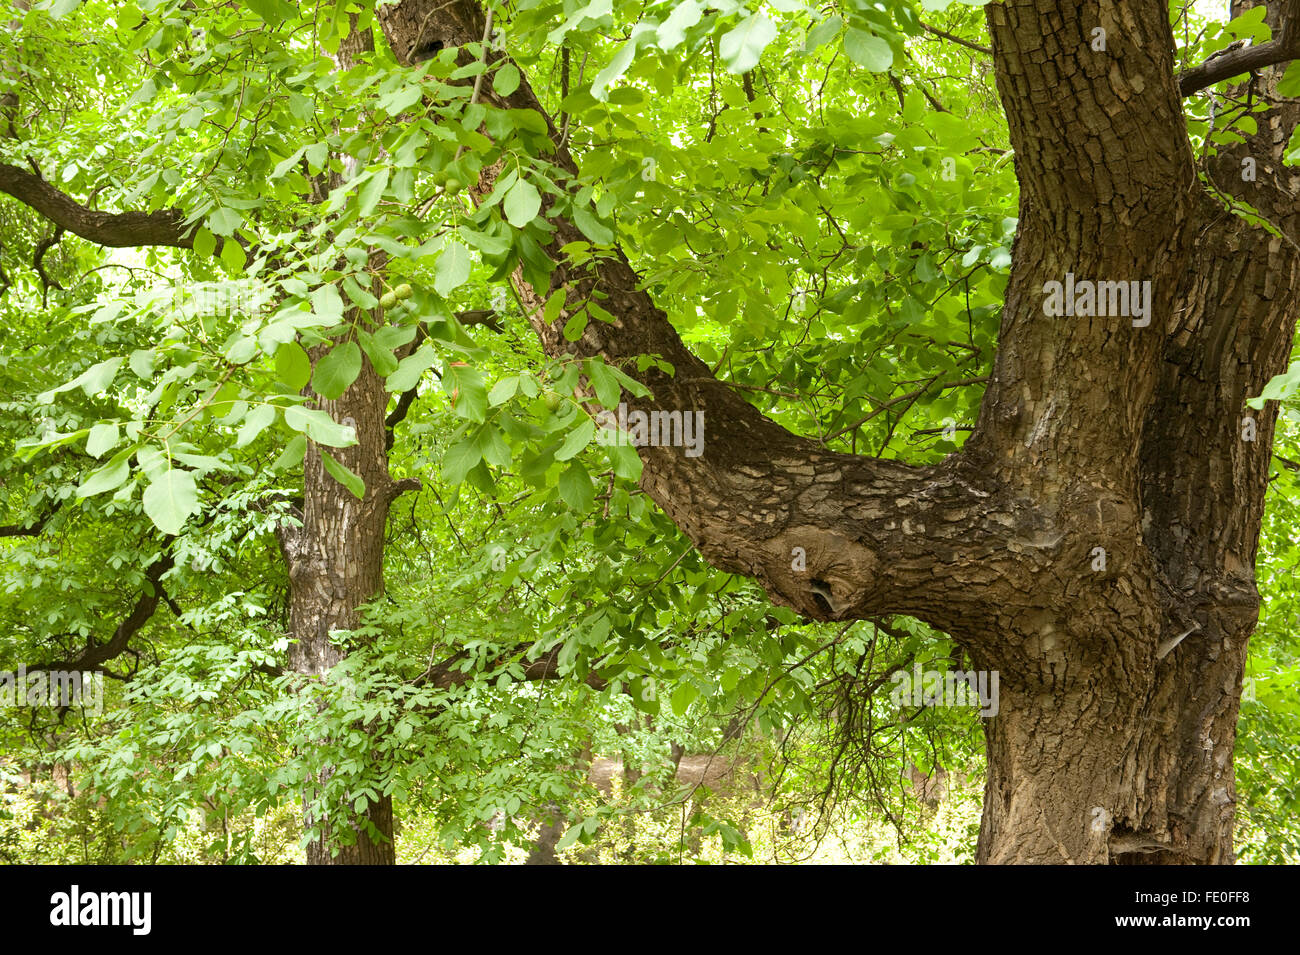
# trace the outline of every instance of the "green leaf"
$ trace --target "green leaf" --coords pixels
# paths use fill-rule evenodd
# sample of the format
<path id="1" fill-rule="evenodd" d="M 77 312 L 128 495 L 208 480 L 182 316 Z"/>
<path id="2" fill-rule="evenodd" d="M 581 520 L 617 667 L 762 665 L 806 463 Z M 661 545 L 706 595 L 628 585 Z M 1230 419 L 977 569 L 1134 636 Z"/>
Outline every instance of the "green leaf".
<path id="1" fill-rule="evenodd" d="M 408 391 L 416 386 L 423 375 L 437 361 L 437 354 L 429 343 L 425 342 L 412 354 L 401 360 L 395 370 L 387 376 L 385 386 L 388 392 L 397 393 Z"/>
<path id="2" fill-rule="evenodd" d="M 212 232 L 206 228 L 201 227 L 195 232 L 193 243 L 193 251 L 202 259 L 210 258 L 214 254 L 216 243 L 216 239 Z"/>
<path id="3" fill-rule="evenodd" d="M 672 13 L 659 25 L 656 36 L 658 45 L 662 50 L 670 51 L 685 41 L 685 30 L 697 24 L 701 18 L 702 6 L 695 0 L 682 0 L 673 9 Z"/>
<path id="4" fill-rule="evenodd" d="M 356 379 L 360 373 L 362 365 L 362 356 L 360 348 L 356 342 L 350 341 L 337 345 L 318 361 L 312 375 L 312 385 L 316 393 L 327 399 L 334 400 L 339 398 Z"/>
<path id="5" fill-rule="evenodd" d="M 283 0 L 245 0 L 246 5 L 255 13 L 270 25 L 275 26 L 286 20 L 293 18 L 297 9 Z"/>
<path id="6" fill-rule="evenodd" d="M 255 407 L 247 414 L 237 435 L 236 447 L 244 447 L 251 443 L 259 434 L 276 419 L 276 408 L 268 404 L 262 404 Z"/>
<path id="7" fill-rule="evenodd" d="M 474 367 L 462 364 L 450 363 L 445 366 L 442 381 L 443 389 L 451 399 L 455 413 L 459 416 L 475 422 L 483 422 L 488 406 L 485 386 L 481 373 Z"/>
<path id="8" fill-rule="evenodd" d="M 560 315 L 567 299 L 567 290 L 562 286 L 551 294 L 545 302 L 543 310 L 543 319 L 548 325 L 554 322 Z"/>
<path id="9" fill-rule="evenodd" d="M 481 428 L 477 442 L 483 457 L 486 462 L 499 468 L 508 467 L 512 461 L 513 455 L 511 449 L 502 436 L 501 432 L 490 424 Z"/>
<path id="10" fill-rule="evenodd" d="M 519 379 L 516 375 L 500 379 L 488 393 L 488 402 L 491 407 L 496 407 L 506 402 L 516 394 L 519 388 Z"/>
<path id="11" fill-rule="evenodd" d="M 153 349 L 139 349 L 132 352 L 128 363 L 131 370 L 138 377 L 143 380 L 150 380 L 153 375 L 153 370 L 157 355 Z"/>
<path id="12" fill-rule="evenodd" d="M 733 73 L 745 73 L 756 66 L 763 51 L 777 35 L 777 29 L 774 23 L 764 14 L 760 12 L 751 15 L 743 20 L 734 28 L 722 37 L 719 46 L 719 52 L 727 66 L 728 70 Z"/>
<path id="13" fill-rule="evenodd" d="M 445 297 L 468 280 L 472 264 L 469 249 L 459 242 L 451 242 L 444 248 L 436 263 L 434 289 L 440 296 Z"/>
<path id="14" fill-rule="evenodd" d="M 382 168 L 371 176 L 362 186 L 358 194 L 359 216 L 369 216 L 375 209 L 387 187 L 389 179 L 389 168 Z"/>
<path id="15" fill-rule="evenodd" d="M 519 88 L 521 80 L 519 70 L 511 63 L 506 63 L 497 70 L 493 80 L 493 87 L 496 93 L 503 97 L 508 97 Z"/>
<path id="16" fill-rule="evenodd" d="M 585 827 L 581 823 L 570 827 L 555 845 L 555 851 L 562 851 L 574 845 L 582 835 Z"/>
<path id="17" fill-rule="evenodd" d="M 481 451 L 477 442 L 466 437 L 449 447 L 444 455 L 442 465 L 442 478 L 451 485 L 459 484 L 465 477 L 481 460 Z"/>
<path id="18" fill-rule="evenodd" d="M 118 370 L 125 360 L 121 357 L 116 357 L 93 365 L 73 380 L 38 396 L 38 402 L 48 403 L 53 395 L 79 386 L 87 397 L 93 397 L 97 394 L 106 390 L 116 376 Z"/>
<path id="19" fill-rule="evenodd" d="M 606 68 L 600 71 L 594 79 L 590 94 L 597 100 L 602 102 L 606 100 L 608 87 L 618 80 L 626 71 L 631 64 L 635 56 L 638 41 L 629 38 L 614 56 Z"/>
<path id="20" fill-rule="evenodd" d="M 174 535 L 179 534 L 186 520 L 199 510 L 197 486 L 192 472 L 175 469 L 170 469 L 155 477 L 144 491 L 142 501 L 145 513 L 159 530 L 166 534 Z"/>
<path id="21" fill-rule="evenodd" d="M 275 355 L 275 363 L 276 373 L 280 381 L 296 391 L 303 389 L 310 380 L 312 372 L 311 361 L 305 350 L 295 342 L 286 342 L 279 346 Z"/>
<path id="22" fill-rule="evenodd" d="M 82 0 L 51 0 L 46 7 L 52 19 L 58 20 L 63 18 L 77 8 L 80 4 Z"/>
<path id="23" fill-rule="evenodd" d="M 325 163 L 328 156 L 328 144 L 324 143 L 316 143 L 306 147 L 305 152 L 305 157 L 307 158 L 310 170 L 314 173 L 320 172 Z"/>
<path id="24" fill-rule="evenodd" d="M 208 216 L 208 227 L 216 236 L 231 237 L 242 222 L 242 216 L 237 210 L 227 207 L 219 207 Z"/>
<path id="25" fill-rule="evenodd" d="M 94 457 L 99 458 L 118 443 L 120 432 L 119 426 L 115 423 L 101 423 L 91 427 L 86 446 L 86 453 Z"/>
<path id="26" fill-rule="evenodd" d="M 284 415 L 285 423 L 291 430 L 302 432 L 313 441 L 332 447 L 346 447 L 357 443 L 355 429 L 337 422 L 326 412 L 320 409 L 310 409 L 298 404 L 285 409 Z"/>
<path id="27" fill-rule="evenodd" d="M 670 700 L 673 713 L 679 717 L 684 716 L 690 705 L 699 696 L 699 691 L 692 685 L 688 683 L 680 683 L 671 695 Z"/>
<path id="28" fill-rule="evenodd" d="M 572 461 L 566 469 L 561 473 L 558 484 L 559 493 L 562 500 L 573 509 L 580 512 L 589 511 L 594 502 L 594 488 L 589 474 L 579 461 Z"/>
<path id="29" fill-rule="evenodd" d="M 220 258 L 230 272 L 237 274 L 242 272 L 246 263 L 246 254 L 238 242 L 232 238 L 223 242 Z"/>
<path id="30" fill-rule="evenodd" d="M 419 82 L 410 82 L 381 97 L 378 103 L 389 116 L 397 116 L 413 106 L 422 99 L 424 92 Z"/>
<path id="31" fill-rule="evenodd" d="M 81 484 L 76 493 L 78 499 L 84 498 L 116 489 L 125 482 L 130 472 L 128 462 L 133 450 L 128 448 L 114 456 L 108 463 L 94 472 Z"/>
<path id="32" fill-rule="evenodd" d="M 573 314 L 566 323 L 562 333 L 567 341 L 577 341 L 582 335 L 587 325 L 589 318 L 586 311 L 584 310 Z"/>
<path id="33" fill-rule="evenodd" d="M 595 433 L 595 425 L 592 419 L 587 418 L 567 434 L 565 439 L 559 450 L 555 454 L 555 461 L 565 461 L 574 457 L 589 445 Z"/>
<path id="34" fill-rule="evenodd" d="M 847 31 L 844 41 L 844 49 L 852 61 L 872 72 L 883 72 L 889 69 L 893 60 L 893 51 L 886 40 L 860 29 L 851 28 Z"/>
<path id="35" fill-rule="evenodd" d="M 117 369 L 122 367 L 122 359 L 110 359 L 86 369 L 77 380 L 82 389 L 82 394 L 88 398 L 92 398 L 108 388 L 117 376 Z"/>
<path id="36" fill-rule="evenodd" d="M 273 471 L 282 471 L 300 464 L 304 458 L 307 445 L 307 439 L 305 435 L 299 434 L 290 440 L 271 467 Z"/>
<path id="37" fill-rule="evenodd" d="M 1279 95 L 1287 97 L 1300 97 L 1300 59 L 1292 60 L 1278 84 L 1277 91 Z M 1263 10 L 1263 7 L 1253 8 Z"/>
<path id="38" fill-rule="evenodd" d="M 575 206 L 573 210 L 574 222 L 583 233 L 596 244 L 603 245 L 608 245 L 613 243 L 615 236 L 613 230 L 602 224 L 596 216 L 584 206 Z"/>
<path id="39" fill-rule="evenodd" d="M 337 460 L 327 452 L 322 449 L 320 452 L 325 469 L 333 478 L 346 488 L 359 500 L 365 500 L 366 486 L 362 478 Z"/>
<path id="40" fill-rule="evenodd" d="M 532 221 L 540 213 L 541 197 L 537 189 L 525 179 L 519 178 L 507 193 L 502 204 L 508 221 L 517 228 L 522 228 Z"/>
<path id="41" fill-rule="evenodd" d="M 589 379 L 600 403 L 607 408 L 615 408 L 621 396 L 622 388 L 618 376 L 602 361 L 593 359 L 587 362 L 586 367 Z"/>
<path id="42" fill-rule="evenodd" d="M 1287 165 L 1293 165 L 1300 164 L 1300 125 L 1293 132 L 1286 148 L 1286 152 L 1283 162 Z"/>
<path id="43" fill-rule="evenodd" d="M 337 288 L 333 285 L 325 285 L 316 289 L 311 296 L 313 313 L 331 324 L 341 322 L 344 314 L 344 304 Z"/>
<path id="44" fill-rule="evenodd" d="M 643 463 L 635 449 L 627 445 L 610 445 L 605 449 L 613 470 L 616 476 L 634 483 L 639 481 L 643 470 Z"/>
<path id="45" fill-rule="evenodd" d="M 281 160 L 272 171 L 269 178 L 272 182 L 281 178 L 291 169 L 297 164 L 303 153 L 305 147 L 301 147 L 290 155 Z M 200 118 L 203 116 L 203 111 L 200 107 L 196 107 L 190 112 L 196 112 Z"/>
<path id="46" fill-rule="evenodd" d="M 399 364 L 392 349 L 386 348 L 377 336 L 361 331 L 358 335 L 361 347 L 377 374 L 386 377 L 395 371 Z"/>
<path id="47" fill-rule="evenodd" d="M 836 14 L 828 17 L 808 32 L 804 46 L 804 50 L 810 52 L 825 44 L 838 35 L 843 26 L 843 19 Z"/>

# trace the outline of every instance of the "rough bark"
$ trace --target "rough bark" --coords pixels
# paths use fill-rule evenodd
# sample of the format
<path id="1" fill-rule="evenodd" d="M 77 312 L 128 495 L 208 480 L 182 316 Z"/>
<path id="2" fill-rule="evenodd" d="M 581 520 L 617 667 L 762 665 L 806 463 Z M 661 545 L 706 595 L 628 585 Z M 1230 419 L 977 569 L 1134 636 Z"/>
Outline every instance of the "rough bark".
<path id="1" fill-rule="evenodd" d="M 39 175 L 8 164 L 0 164 L 0 190 L 24 203 L 58 225 L 81 237 L 106 247 L 166 246 L 181 248 L 193 248 L 193 226 L 185 226 L 180 210 L 171 209 L 150 213 L 129 211 L 115 214 L 93 210 L 79 204 L 52 186 Z"/>
<path id="2" fill-rule="evenodd" d="M 393 481 L 388 473 L 385 421 L 388 399 L 383 380 L 364 357 L 362 370 L 356 381 L 335 401 L 316 397 L 312 405 L 328 412 L 336 421 L 354 428 L 358 444 L 327 452 L 363 479 L 367 488 L 361 501 L 326 471 L 320 449 L 310 443 L 304 459 L 304 489 L 301 527 L 281 530 L 281 545 L 290 573 L 290 631 L 294 641 L 290 655 L 290 669 L 306 677 L 320 678 L 343 659 L 330 634 L 335 631 L 354 629 L 360 622 L 360 608 L 383 590 L 383 553 L 389 504 L 408 485 Z M 371 804 L 364 815 L 382 836 L 373 840 L 357 818 L 331 824 L 346 825 L 358 833 L 356 841 L 334 857 L 325 838 L 308 846 L 308 864 L 394 864 L 392 802 L 384 797 Z M 313 348 L 313 361 L 324 352 Z"/>
<path id="3" fill-rule="evenodd" d="M 393 481 L 388 472 L 386 414 L 389 397 L 383 381 L 363 353 L 361 373 L 337 400 L 314 396 L 312 403 L 355 431 L 356 445 L 327 452 L 365 482 L 364 499 L 359 499 L 327 472 L 321 450 L 309 441 L 303 464 L 304 479 L 301 527 L 281 529 L 281 546 L 290 574 L 290 669 L 307 678 L 320 679 L 343 659 L 330 633 L 355 629 L 360 622 L 360 608 L 383 590 L 383 554 L 389 505 L 406 486 Z M 322 836 L 307 846 L 307 864 L 394 865 L 394 823 L 391 797 L 385 795 L 368 803 L 365 813 L 357 814 L 347 805 L 339 817 L 316 820 L 308 812 L 307 825 L 322 824 Z M 353 29 L 339 49 L 339 67 L 350 67 L 361 52 L 374 49 L 369 31 L 358 31 L 354 20 Z M 376 250 L 368 263 L 372 275 L 381 275 L 387 256 Z M 373 318 L 356 309 L 348 318 L 361 328 L 373 324 Z M 342 829 L 350 829 L 353 837 L 335 853 L 332 843 Z M 313 366 L 330 348 L 319 345 L 311 351 Z M 377 296 L 382 290 L 376 277 L 372 290 Z"/>
<path id="4" fill-rule="evenodd" d="M 773 600 L 825 621 L 906 612 L 952 634 L 980 668 L 1001 672 L 1002 707 L 986 728 L 989 770 L 979 854 L 981 862 L 1216 863 L 1232 861 L 1232 751 L 1246 647 L 1259 607 L 1253 572 L 1276 409 L 1254 415 L 1255 440 L 1243 440 L 1244 402 L 1286 365 L 1300 283 L 1295 178 L 1280 160 L 1296 118 L 1294 104 L 1276 102 L 1244 149 L 1199 169 L 1186 133 L 1180 95 L 1229 75 L 1222 64 L 1176 78 L 1167 10 L 1155 0 L 1068 5 L 1042 0 L 1010 0 L 987 7 L 999 91 L 1006 111 L 1021 189 L 1021 215 L 994 370 L 972 438 L 940 467 L 921 468 L 831 452 L 767 420 L 691 355 L 619 251 L 583 269 L 557 268 L 548 288 L 535 289 L 516 273 L 513 281 L 546 351 L 621 362 L 657 353 L 676 371 L 642 375 L 654 399 L 623 398 L 634 408 L 706 412 L 705 453 L 689 459 L 679 449 L 644 447 L 642 486 L 717 567 L 755 576 Z M 474 0 L 408 0 L 380 13 L 387 39 L 400 60 L 433 42 L 455 47 L 481 38 L 485 19 Z M 1068 273 L 1096 281 L 1151 281 L 1151 323 L 1134 325 L 1127 317 L 1053 318 L 1043 312 L 1044 284 Z M 567 343 L 560 330 L 598 283 L 614 324 L 590 323 L 580 341 Z M 1240 62 L 1260 68 L 1261 94 L 1274 96 L 1283 63 L 1277 46 Z M 1220 193 L 1240 194 L 1282 230 L 1282 238 L 1225 210 Z M 555 235 L 550 254 L 583 235 L 548 208 Z M 555 323 L 542 319 L 542 303 L 557 288 L 567 289 L 567 305 Z M 526 80 L 501 106 L 543 111 Z M 1245 153 L 1259 162 L 1259 182 L 1243 184 L 1235 171 Z M 1280 45 L 1292 43 L 1277 8 L 1269 12 Z M 557 144 L 556 165 L 575 175 L 575 160 Z M 807 552 L 807 571 L 791 570 L 795 546 Z M 486 169 L 474 192 L 490 191 L 497 170 Z M 1097 26 L 1106 31 L 1106 50 L 1091 46 Z"/>
<path id="5" fill-rule="evenodd" d="M 968 455 L 981 456 L 1064 526 L 1062 573 L 1033 581 L 1038 600 L 997 633 L 962 635 L 978 664 L 1002 670 L 1002 715 L 986 726 L 990 766 L 980 861 L 1204 863 L 1232 862 L 1233 778 L 1231 761 L 1246 648 L 1259 608 L 1253 573 L 1276 409 L 1250 413 L 1243 403 L 1285 367 L 1293 333 L 1300 262 L 1295 245 L 1294 181 L 1282 186 L 1281 148 L 1295 123 L 1295 106 L 1283 104 L 1260 119 L 1260 133 L 1243 147 L 1269 175 L 1244 184 L 1239 155 L 1221 156 L 1205 170 L 1216 190 L 1199 183 L 1177 106 L 1162 4 L 1071 9 L 1015 3 L 990 6 L 988 15 L 1022 188 L 1021 222 L 995 372 Z M 1100 278 L 1152 280 L 1155 320 L 1144 329 L 1116 320 L 1047 321 L 1034 312 L 1043 282 L 1068 272 Z M 1282 239 L 1226 211 L 1217 189 L 1242 195 L 1284 229 Z M 1084 39 L 1096 24 L 1108 29 L 1108 52 L 1094 53 Z M 1106 571 L 1091 571 L 1086 555 L 1098 546 L 1106 549 Z M 1053 96 L 1066 79 L 1079 94 L 1063 104 Z M 1263 81 L 1274 92 L 1279 70 Z"/>

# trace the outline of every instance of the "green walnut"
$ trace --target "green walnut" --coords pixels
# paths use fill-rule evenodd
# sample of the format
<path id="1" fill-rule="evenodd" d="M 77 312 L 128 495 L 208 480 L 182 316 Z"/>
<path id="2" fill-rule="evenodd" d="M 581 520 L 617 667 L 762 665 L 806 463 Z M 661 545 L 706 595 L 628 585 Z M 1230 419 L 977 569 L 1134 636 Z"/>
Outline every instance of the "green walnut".
<path id="1" fill-rule="evenodd" d="M 391 308 L 396 305 L 399 297 L 395 291 L 390 291 L 382 295 L 379 301 L 380 307 L 386 310 Z"/>
<path id="2" fill-rule="evenodd" d="M 402 301 L 411 298 L 413 291 L 411 285 L 403 283 L 394 288 L 391 294 L 395 295 L 396 299 Z"/>

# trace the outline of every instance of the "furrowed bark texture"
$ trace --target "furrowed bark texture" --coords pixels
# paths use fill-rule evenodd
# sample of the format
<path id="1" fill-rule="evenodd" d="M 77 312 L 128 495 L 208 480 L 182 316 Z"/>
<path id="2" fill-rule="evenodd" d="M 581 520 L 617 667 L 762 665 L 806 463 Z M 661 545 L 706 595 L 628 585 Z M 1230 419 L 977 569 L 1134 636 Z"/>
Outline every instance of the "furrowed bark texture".
<path id="1" fill-rule="evenodd" d="M 302 527 L 282 532 L 282 546 L 290 576 L 290 631 L 295 640 L 290 653 L 290 669 L 306 677 L 320 679 L 343 658 L 330 636 L 333 631 L 354 629 L 360 622 L 359 608 L 383 590 L 383 555 L 388 509 L 399 488 L 388 475 L 385 421 L 388 397 L 382 380 L 363 355 L 363 369 L 355 382 L 336 401 L 315 397 L 313 405 L 328 412 L 335 420 L 355 429 L 358 444 L 326 451 L 366 482 L 365 497 L 360 500 L 326 471 L 320 448 L 310 443 L 305 456 Z M 385 797 L 371 803 L 365 814 L 382 836 L 374 839 L 358 818 L 326 821 L 326 836 L 308 846 L 308 864 L 394 864 L 391 799 Z M 347 825 L 357 832 L 356 841 L 334 856 L 326 842 L 330 825 Z M 312 349 L 313 362 L 320 357 L 323 348 Z"/>
<path id="2" fill-rule="evenodd" d="M 1253 574 L 1276 409 L 1252 413 L 1243 404 L 1287 365 L 1300 280 L 1296 176 L 1280 162 L 1297 117 L 1295 104 L 1276 97 L 1284 62 L 1260 71 L 1256 89 L 1271 104 L 1254 137 L 1227 154 L 1199 165 L 1187 137 L 1166 6 L 1154 0 L 1068 4 L 1039 0 L 1006 0 L 987 7 L 998 89 L 1006 111 L 1021 190 L 1020 220 L 994 370 L 971 440 L 941 466 L 923 468 L 830 452 L 763 417 L 689 352 L 619 252 L 582 270 L 560 265 L 547 288 L 534 289 L 517 273 L 513 282 L 547 351 L 624 363 L 641 354 L 658 354 L 676 371 L 641 375 L 653 399 L 623 398 L 633 408 L 705 412 L 704 453 L 691 459 L 680 448 L 644 447 L 642 486 L 716 566 L 754 576 L 775 601 L 822 620 L 906 613 L 953 634 L 979 668 L 1001 673 L 1001 710 L 986 723 L 988 779 L 978 857 L 984 863 L 1224 863 L 1233 861 L 1233 744 L 1247 642 L 1259 610 Z M 433 42 L 455 47 L 482 38 L 485 18 L 474 0 L 410 0 L 380 11 L 386 38 L 400 60 Z M 1045 282 L 1151 283 L 1146 314 L 1048 315 Z M 567 343 L 560 330 L 598 284 L 614 323 L 591 322 L 579 342 Z M 1277 227 L 1267 230 L 1227 211 L 1228 195 L 1249 202 Z M 549 253 L 585 236 L 548 208 L 555 235 Z M 514 94 L 494 104 L 543 112 L 526 79 Z M 551 324 L 542 319 L 542 303 L 561 287 L 568 305 Z M 1274 31 L 1300 4 L 1289 0 L 1268 11 Z M 497 170 L 485 169 L 474 190 L 480 198 L 492 189 Z M 558 145 L 555 162 L 576 176 L 574 159 Z M 806 572 L 791 569 L 796 546 L 807 551 Z M 1258 164 L 1254 182 L 1240 174 L 1246 157 Z"/>
<path id="3" fill-rule="evenodd" d="M 389 506 L 400 489 L 388 472 L 385 418 L 389 396 L 383 382 L 363 353 L 362 369 L 358 377 L 336 401 L 315 396 L 311 404 L 356 431 L 356 445 L 326 451 L 365 481 L 365 496 L 359 500 L 326 470 L 322 450 L 310 441 L 303 461 L 304 487 L 301 528 L 281 530 L 281 543 L 290 578 L 290 630 L 294 640 L 289 667 L 306 678 L 319 679 L 343 659 L 338 647 L 330 640 L 332 631 L 352 630 L 360 624 L 359 608 L 379 594 L 383 587 L 383 552 Z M 392 865 L 395 861 L 392 797 L 383 796 L 368 803 L 365 813 L 355 813 L 349 805 L 333 818 L 313 819 L 309 812 L 307 825 L 321 824 L 322 836 L 307 846 L 307 864 Z M 340 67 L 350 67 L 359 52 L 374 48 L 369 32 L 354 30 L 339 48 Z M 350 829 L 355 838 L 334 855 L 330 837 L 342 828 Z M 381 273 L 387 258 L 379 251 L 372 254 L 369 265 L 373 275 Z M 348 318 L 364 327 L 373 319 L 356 311 Z M 329 348 L 318 345 L 311 353 L 313 365 Z M 382 292 L 376 279 L 374 293 Z"/>

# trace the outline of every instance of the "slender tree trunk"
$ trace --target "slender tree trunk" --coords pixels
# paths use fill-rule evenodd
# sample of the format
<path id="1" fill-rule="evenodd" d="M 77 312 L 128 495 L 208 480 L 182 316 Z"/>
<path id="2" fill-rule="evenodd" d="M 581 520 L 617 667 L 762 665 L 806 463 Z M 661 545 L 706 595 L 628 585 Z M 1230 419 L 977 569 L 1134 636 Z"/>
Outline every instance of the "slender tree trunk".
<path id="1" fill-rule="evenodd" d="M 363 354 L 362 371 L 338 400 L 314 399 L 313 404 L 356 432 L 357 444 L 327 452 L 365 481 L 365 498 L 361 500 L 326 471 L 320 449 L 310 442 L 304 460 L 304 498 L 301 529 L 282 532 L 282 545 L 290 571 L 290 629 L 295 640 L 289 660 L 293 671 L 318 680 L 343 659 L 330 634 L 335 631 L 354 629 L 360 622 L 359 608 L 382 592 L 384 544 L 389 506 L 398 493 L 419 485 L 414 481 L 394 482 L 388 473 L 385 418 L 389 397 L 383 381 Z M 362 819 L 345 810 L 342 818 L 323 819 L 324 836 L 308 846 L 308 864 L 394 864 L 392 799 L 383 795 L 361 814 L 379 834 L 373 837 Z M 341 826 L 350 829 L 357 837 L 335 857 L 328 844 L 332 833 Z M 374 273 L 381 270 L 385 261 L 381 252 L 373 254 L 370 265 Z M 313 362 L 325 352 L 323 346 L 313 349 Z M 354 320 L 365 323 L 369 316 L 353 315 Z"/>
<path id="2" fill-rule="evenodd" d="M 356 432 L 356 445 L 327 452 L 365 481 L 365 495 L 361 500 L 326 471 L 320 449 L 310 442 L 304 458 L 304 498 L 301 529 L 281 531 L 281 544 L 290 572 L 290 630 L 295 641 L 290 657 L 290 668 L 307 678 L 320 679 L 343 659 L 330 633 L 355 629 L 360 622 L 360 607 L 382 593 L 384 548 L 388 510 L 394 498 L 403 491 L 420 486 L 418 481 L 393 482 L 388 471 L 388 433 L 385 421 L 389 397 L 385 384 L 363 352 L 361 373 L 336 401 L 317 397 L 311 403 Z M 394 821 L 391 797 L 383 794 L 357 813 L 349 797 L 333 817 L 313 819 L 309 805 L 305 823 L 321 826 L 321 837 L 307 845 L 307 864 L 395 865 Z M 340 46 L 336 60 L 340 69 L 352 68 L 361 54 L 375 50 L 371 29 L 360 29 L 354 14 L 351 30 Z M 378 297 L 383 291 L 380 279 L 388 260 L 385 252 L 373 250 L 368 261 L 372 292 Z M 358 308 L 347 316 L 356 327 L 370 327 L 376 320 Z M 311 350 L 313 366 L 324 355 L 337 341 Z M 328 189 L 340 185 L 343 180 L 331 174 Z M 338 848 L 332 844 L 342 832 L 347 843 Z M 318 781 L 323 783 L 331 773 L 327 767 Z"/>
<path id="3" fill-rule="evenodd" d="M 383 549 L 392 485 L 387 470 L 384 421 L 387 399 L 382 380 L 366 362 L 358 379 L 337 401 L 319 400 L 315 403 L 338 421 L 355 428 L 359 444 L 329 452 L 366 481 L 366 499 L 360 500 L 325 471 L 319 448 L 309 445 L 304 462 L 304 500 L 301 529 L 293 535 L 286 550 L 290 568 L 290 621 L 295 642 L 290 657 L 291 668 L 300 675 L 320 679 L 343 658 L 330 636 L 333 631 L 354 629 L 359 623 L 359 608 L 382 591 Z M 393 864 L 392 811 L 390 798 L 371 803 L 364 815 L 381 835 L 373 840 L 358 819 L 324 820 L 326 835 L 308 847 L 309 864 Z M 334 858 L 328 847 L 329 828 L 344 825 L 357 832 L 356 841 Z"/>

